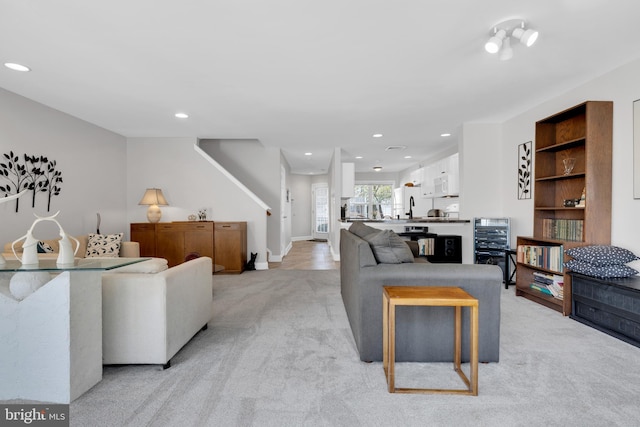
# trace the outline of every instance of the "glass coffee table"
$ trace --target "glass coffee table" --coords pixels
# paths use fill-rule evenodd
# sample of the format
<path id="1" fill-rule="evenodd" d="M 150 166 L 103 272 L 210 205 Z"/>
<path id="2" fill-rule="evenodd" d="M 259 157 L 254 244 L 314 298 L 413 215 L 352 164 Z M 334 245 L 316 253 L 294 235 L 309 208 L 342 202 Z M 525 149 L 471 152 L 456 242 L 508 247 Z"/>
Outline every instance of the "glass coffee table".
<path id="1" fill-rule="evenodd" d="M 85 258 L 74 260 L 73 265 L 56 265 L 56 259 L 41 259 L 37 265 L 23 265 L 18 260 L 7 260 L 0 268 L 0 320 L 3 326 L 0 330 L 0 361 L 0 400 L 22 399 L 54 403 L 69 403 L 98 383 L 102 378 L 102 272 L 141 262 L 150 258 Z M 29 280 L 43 272 L 50 273 L 50 280 L 33 292 L 29 291 Z M 17 285 L 25 286 L 26 292 L 18 294 L 21 299 L 15 297 Z"/>

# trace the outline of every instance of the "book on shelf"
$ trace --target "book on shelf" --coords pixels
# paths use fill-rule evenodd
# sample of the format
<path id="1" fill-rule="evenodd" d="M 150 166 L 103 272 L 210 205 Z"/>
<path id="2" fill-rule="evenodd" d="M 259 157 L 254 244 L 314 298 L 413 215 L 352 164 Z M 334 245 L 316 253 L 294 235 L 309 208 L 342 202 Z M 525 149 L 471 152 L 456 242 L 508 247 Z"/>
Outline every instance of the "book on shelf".
<path id="1" fill-rule="evenodd" d="M 556 272 L 561 273 L 563 272 L 563 264 L 564 254 L 563 245 L 552 246 L 536 245 L 518 245 L 516 256 L 518 262 L 532 266 L 537 267 Z"/>
<path id="2" fill-rule="evenodd" d="M 551 219 L 547 218 L 542 220 L 542 229 L 543 237 L 546 238 L 558 240 L 573 241 L 583 241 L 583 228 L 584 220 L 558 219 Z"/>
<path id="3" fill-rule="evenodd" d="M 562 287 L 564 280 L 564 276 L 556 274 L 552 274 L 538 271 L 534 271 L 533 274 L 535 282 L 539 282 L 548 285 L 558 284 Z"/>
<path id="4" fill-rule="evenodd" d="M 530 288 L 533 289 L 534 289 L 544 294 L 551 296 L 553 296 L 552 292 L 544 285 L 540 284 L 534 282 L 530 284 Z"/>
<path id="5" fill-rule="evenodd" d="M 535 271 L 533 274 L 534 281 L 530 287 L 546 294 L 561 300 L 563 299 L 563 293 L 564 277 L 561 275 Z"/>

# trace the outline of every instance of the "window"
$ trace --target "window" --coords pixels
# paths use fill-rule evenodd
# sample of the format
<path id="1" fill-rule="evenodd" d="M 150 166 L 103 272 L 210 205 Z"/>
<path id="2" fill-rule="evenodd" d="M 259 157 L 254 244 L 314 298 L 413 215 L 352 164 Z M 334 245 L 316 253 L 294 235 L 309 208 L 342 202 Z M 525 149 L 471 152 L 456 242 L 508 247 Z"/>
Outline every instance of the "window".
<path id="1" fill-rule="evenodd" d="M 368 184 L 355 184 L 355 197 L 350 198 L 349 201 L 347 216 L 351 218 L 362 218 L 373 219 L 392 218 L 393 212 L 393 191 L 392 184 L 376 183 Z"/>

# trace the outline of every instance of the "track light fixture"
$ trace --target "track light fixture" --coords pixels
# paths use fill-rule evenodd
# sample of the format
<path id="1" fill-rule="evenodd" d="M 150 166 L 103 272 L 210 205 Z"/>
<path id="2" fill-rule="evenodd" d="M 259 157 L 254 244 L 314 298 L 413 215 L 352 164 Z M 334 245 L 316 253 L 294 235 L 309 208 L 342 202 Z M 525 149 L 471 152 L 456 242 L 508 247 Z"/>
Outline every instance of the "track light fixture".
<path id="1" fill-rule="evenodd" d="M 511 45 L 511 38 L 518 40 L 523 44 L 528 47 L 532 46 L 538 38 L 538 31 L 525 27 L 525 22 L 521 19 L 513 19 L 501 22 L 493 27 L 490 32 L 491 36 L 485 45 L 485 50 L 492 54 L 500 52 L 499 56 L 501 60 L 508 60 L 512 58 L 513 54 L 513 48 Z"/>

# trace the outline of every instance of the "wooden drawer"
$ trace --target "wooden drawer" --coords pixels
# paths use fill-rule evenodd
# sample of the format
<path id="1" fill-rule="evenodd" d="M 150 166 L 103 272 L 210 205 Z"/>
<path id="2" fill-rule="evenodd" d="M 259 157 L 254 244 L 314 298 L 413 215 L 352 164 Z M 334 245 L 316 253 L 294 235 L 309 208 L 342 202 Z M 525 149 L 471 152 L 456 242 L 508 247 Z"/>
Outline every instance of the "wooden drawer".
<path id="1" fill-rule="evenodd" d="M 203 231 L 212 232 L 214 223 L 212 222 L 182 222 L 160 223 L 157 224 L 157 232 L 170 231 L 174 232 L 195 231 Z"/>
<path id="2" fill-rule="evenodd" d="M 246 223 L 234 222 L 215 222 L 215 230 L 227 231 L 242 230 L 246 227 Z"/>

